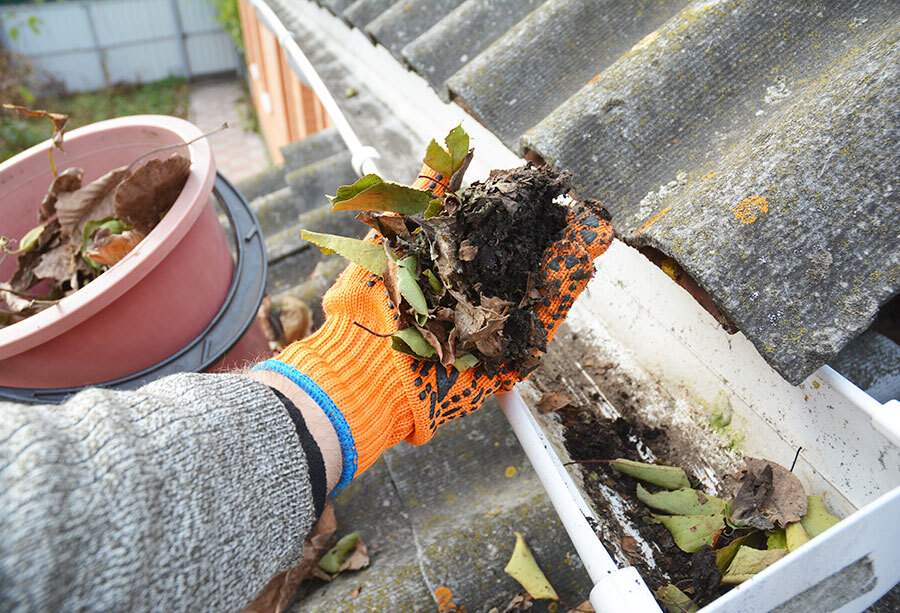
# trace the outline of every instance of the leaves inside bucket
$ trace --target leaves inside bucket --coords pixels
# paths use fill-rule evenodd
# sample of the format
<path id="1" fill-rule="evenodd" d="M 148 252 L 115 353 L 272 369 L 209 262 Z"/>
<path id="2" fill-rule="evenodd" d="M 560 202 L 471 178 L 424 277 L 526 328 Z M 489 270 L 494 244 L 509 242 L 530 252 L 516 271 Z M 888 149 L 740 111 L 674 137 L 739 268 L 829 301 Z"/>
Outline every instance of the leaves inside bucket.
<path id="1" fill-rule="evenodd" d="M 0 327 L 16 323 L 44 309 L 89 283 L 128 254 L 159 222 L 179 196 L 190 174 L 191 159 L 180 153 L 140 163 L 142 159 L 161 149 L 182 147 L 191 143 L 180 143 L 148 151 L 134 160 L 122 159 L 122 166 L 112 169 L 88 184 L 83 185 L 84 169 L 75 167 L 57 170 L 52 161 L 52 150 L 47 170 L 48 189 L 40 202 L 22 203 L 23 211 L 37 210 L 37 224 L 18 240 L 4 236 L 4 220 L 0 220 L 0 257 L 18 256 L 17 269 L 9 280 L 0 286 Z M 61 149 L 67 117 L 61 114 L 3 105 L 7 108 L 25 116 L 47 118 L 54 122 L 53 144 Z M 38 296 L 32 291 L 41 281 L 49 282 L 49 289 Z"/>

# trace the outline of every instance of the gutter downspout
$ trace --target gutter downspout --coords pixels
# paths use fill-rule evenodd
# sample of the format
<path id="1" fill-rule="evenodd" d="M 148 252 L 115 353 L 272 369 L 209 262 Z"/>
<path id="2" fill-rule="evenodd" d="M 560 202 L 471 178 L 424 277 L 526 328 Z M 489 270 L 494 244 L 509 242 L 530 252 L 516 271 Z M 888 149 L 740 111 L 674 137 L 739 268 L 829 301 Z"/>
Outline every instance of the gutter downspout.
<path id="1" fill-rule="evenodd" d="M 633 613 L 660 613 L 661 609 L 635 567 L 619 568 L 601 543 L 589 522 L 599 523 L 598 518 L 584 501 L 571 478 L 561 463 L 517 390 L 513 388 L 510 392 L 498 394 L 498 400 L 505 415 L 541 482 L 594 585 L 589 599 L 597 613 L 614 613 L 628 610 Z M 381 157 L 376 148 L 362 144 L 326 86 L 293 37 L 277 16 L 263 0 L 245 0 L 255 9 L 260 20 L 275 36 L 284 52 L 290 66 L 313 90 L 330 116 L 342 139 L 351 153 L 351 162 L 357 174 L 379 173 L 374 161 Z"/>

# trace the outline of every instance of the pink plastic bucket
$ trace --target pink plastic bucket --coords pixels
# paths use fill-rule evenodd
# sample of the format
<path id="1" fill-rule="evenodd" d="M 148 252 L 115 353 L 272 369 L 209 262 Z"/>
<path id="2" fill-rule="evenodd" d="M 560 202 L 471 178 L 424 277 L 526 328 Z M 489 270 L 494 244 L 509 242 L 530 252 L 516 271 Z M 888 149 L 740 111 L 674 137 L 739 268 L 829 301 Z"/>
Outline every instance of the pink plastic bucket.
<path id="1" fill-rule="evenodd" d="M 27 388 L 63 388 L 110 381 L 145 369 L 173 354 L 200 334 L 220 309 L 230 286 L 233 268 L 232 256 L 210 197 L 216 171 L 207 139 L 202 139 L 178 151 L 191 157 L 191 172 L 179 198 L 153 231 L 128 255 L 87 286 L 53 306 L 17 324 L 0 329 L 0 386 Z M 66 134 L 64 152 L 54 151 L 54 160 L 58 171 L 76 165 L 85 169 L 84 184 L 158 146 L 185 142 L 201 134 L 195 126 L 179 118 L 146 115 L 121 118 L 93 124 Z M 0 234 L 19 238 L 37 223 L 37 210 L 52 177 L 48 159 L 49 142 L 42 143 L 0 165 Z M 17 265 L 11 256 L 0 267 L 0 279 L 9 280 Z M 166 158 L 176 150 L 165 150 L 154 157 Z"/>

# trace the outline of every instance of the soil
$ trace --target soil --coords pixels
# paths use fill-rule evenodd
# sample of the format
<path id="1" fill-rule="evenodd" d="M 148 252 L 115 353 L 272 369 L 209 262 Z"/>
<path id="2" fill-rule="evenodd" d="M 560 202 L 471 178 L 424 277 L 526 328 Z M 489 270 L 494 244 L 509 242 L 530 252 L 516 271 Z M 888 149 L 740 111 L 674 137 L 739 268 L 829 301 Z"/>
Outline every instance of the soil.
<path id="1" fill-rule="evenodd" d="M 616 361 L 598 356 L 596 347 L 583 342 L 565 324 L 549 349 L 540 369 L 531 378 L 537 394 L 552 392 L 566 395 L 572 402 L 548 417 L 558 422 L 563 444 L 571 460 L 605 461 L 620 458 L 682 466 L 693 483 L 700 481 L 708 493 L 717 494 L 709 484 L 709 473 L 722 475 L 730 469 L 727 461 L 711 466 L 697 449 L 703 446 L 696 431 L 686 426 L 655 421 L 647 415 L 662 408 L 655 398 L 657 391 L 642 389 L 643 383 L 625 374 Z M 602 521 L 595 529 L 607 548 L 620 563 L 636 566 L 652 592 L 669 583 L 676 585 L 702 607 L 728 590 L 719 586 L 720 576 L 713 549 L 691 554 L 679 550 L 665 526 L 645 522 L 652 512 L 636 496 L 637 480 L 619 472 L 604 462 L 580 463 L 582 486 Z M 651 492 L 657 488 L 643 484 Z M 698 467 L 699 473 L 692 472 L 691 467 Z"/>
<path id="2" fill-rule="evenodd" d="M 546 331 L 532 308 L 544 299 L 538 273 L 545 251 L 562 236 L 566 225 L 567 208 L 553 201 L 571 190 L 570 173 L 559 173 L 547 167 L 529 165 L 509 170 L 494 170 L 486 181 L 474 183 L 457 196 L 452 193 L 444 198 L 444 211 L 440 216 L 413 221 L 423 232 L 414 233 L 405 246 L 418 257 L 421 266 L 435 270 L 445 285 L 459 293 L 455 296 L 446 291 L 436 303 L 428 291 L 427 280 L 423 278 L 420 283 L 432 302 L 431 308 L 455 309 L 460 293 L 475 308 L 487 307 L 487 319 L 500 308 L 493 299 L 501 299 L 506 314 L 502 329 L 495 342 L 464 348 L 479 357 L 481 368 L 490 376 L 500 371 L 515 370 L 524 375 L 538 366 L 535 354 L 546 350 Z M 446 328 L 434 331 L 438 337 L 450 331 Z"/>

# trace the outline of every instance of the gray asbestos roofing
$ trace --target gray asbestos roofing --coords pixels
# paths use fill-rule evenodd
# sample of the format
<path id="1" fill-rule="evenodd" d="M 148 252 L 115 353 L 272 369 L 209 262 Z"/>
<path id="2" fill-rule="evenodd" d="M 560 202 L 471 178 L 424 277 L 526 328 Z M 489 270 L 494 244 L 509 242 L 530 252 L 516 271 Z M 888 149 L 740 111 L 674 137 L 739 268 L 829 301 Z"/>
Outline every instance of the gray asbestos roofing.
<path id="1" fill-rule="evenodd" d="M 900 2 L 813 2 L 733 0 L 604 2 L 596 0 L 496 1 L 421 0 L 396 2 L 368 22 L 367 32 L 419 72 L 440 95 L 457 101 L 517 153 L 534 152 L 554 167 L 571 171 L 579 196 L 601 199 L 611 210 L 619 237 L 635 247 L 651 246 L 676 260 L 753 343 L 764 358 L 789 381 L 799 383 L 870 325 L 880 306 L 900 291 L 900 199 L 897 172 L 900 150 Z"/>

